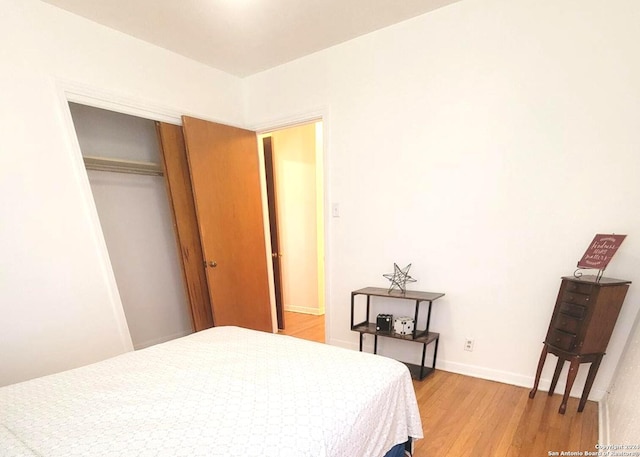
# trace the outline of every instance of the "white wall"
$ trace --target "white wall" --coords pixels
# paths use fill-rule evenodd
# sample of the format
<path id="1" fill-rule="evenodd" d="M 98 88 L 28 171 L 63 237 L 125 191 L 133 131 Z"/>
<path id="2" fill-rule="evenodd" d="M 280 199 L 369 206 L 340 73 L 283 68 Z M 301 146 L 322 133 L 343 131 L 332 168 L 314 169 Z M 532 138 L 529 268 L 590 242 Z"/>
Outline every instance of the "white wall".
<path id="1" fill-rule="evenodd" d="M 606 444 L 638 444 L 638 436 L 640 436 L 640 396 L 638 392 L 638 379 L 640 379 L 640 326 L 637 320 L 631 334 L 610 388 L 610 393 L 606 398 L 608 418 L 606 435 L 608 439 Z"/>
<path id="2" fill-rule="evenodd" d="M 100 99 L 106 94 L 111 104 L 130 106 L 139 105 L 151 112 L 160 111 L 184 113 L 237 125 L 242 123 L 240 80 L 72 15 L 36 0 L 1 0 L 0 37 L 7 45 L 0 48 L 0 190 L 0 385 L 6 384 L 96 361 L 131 349 L 131 342 L 107 257 L 104 242 L 65 99 L 60 90 L 61 81 L 76 86 Z"/>
<path id="3" fill-rule="evenodd" d="M 560 283 L 560 277 L 571 273 L 595 233 L 622 233 L 628 236 L 607 271 L 607 275 L 634 281 L 592 391 L 592 398 L 599 398 L 607 388 L 640 305 L 640 186 L 636 177 L 640 164 L 640 84 L 640 2 L 633 0 L 466 0 L 245 79 L 247 125 L 263 128 L 321 112 L 325 115 L 327 205 L 340 203 L 341 218 L 327 218 L 327 314 L 329 343 L 356 348 L 357 334 L 349 330 L 349 292 L 363 286 L 388 286 L 382 274 L 392 271 L 393 263 L 412 264 L 413 288 L 447 293 L 433 305 L 432 330 L 441 332 L 438 367 L 531 387 L 538 359 Z M 381 353 L 418 361 L 421 348 L 409 343 L 385 340 L 380 343 Z M 547 388 L 555 363 L 547 363 L 540 387 Z M 465 337 L 476 338 L 473 353 L 462 350 Z M 580 393 L 586 372 L 582 366 L 573 394 Z M 374 313 L 389 309 L 386 303 L 377 302 Z M 410 313 L 409 306 L 391 309 L 395 313 Z"/>

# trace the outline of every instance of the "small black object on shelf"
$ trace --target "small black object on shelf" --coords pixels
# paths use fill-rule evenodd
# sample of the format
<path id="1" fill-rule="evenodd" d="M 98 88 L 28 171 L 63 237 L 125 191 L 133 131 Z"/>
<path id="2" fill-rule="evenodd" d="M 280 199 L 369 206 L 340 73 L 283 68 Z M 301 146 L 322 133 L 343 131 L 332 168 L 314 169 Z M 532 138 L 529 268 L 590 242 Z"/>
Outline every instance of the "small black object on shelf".
<path id="1" fill-rule="evenodd" d="M 376 331 L 385 332 L 389 332 L 392 330 L 393 322 L 393 315 L 389 314 L 378 314 L 376 321 Z"/>

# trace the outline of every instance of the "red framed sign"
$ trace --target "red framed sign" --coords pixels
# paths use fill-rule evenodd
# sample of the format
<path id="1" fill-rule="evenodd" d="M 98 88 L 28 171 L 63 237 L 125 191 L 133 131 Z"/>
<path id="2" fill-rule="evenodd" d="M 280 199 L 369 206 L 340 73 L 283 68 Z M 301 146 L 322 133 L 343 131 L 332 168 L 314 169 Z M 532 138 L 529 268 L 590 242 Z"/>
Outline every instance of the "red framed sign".
<path id="1" fill-rule="evenodd" d="M 605 234 L 597 234 L 576 266 L 579 268 L 604 270 L 612 258 L 623 241 L 626 237 L 626 235 Z"/>

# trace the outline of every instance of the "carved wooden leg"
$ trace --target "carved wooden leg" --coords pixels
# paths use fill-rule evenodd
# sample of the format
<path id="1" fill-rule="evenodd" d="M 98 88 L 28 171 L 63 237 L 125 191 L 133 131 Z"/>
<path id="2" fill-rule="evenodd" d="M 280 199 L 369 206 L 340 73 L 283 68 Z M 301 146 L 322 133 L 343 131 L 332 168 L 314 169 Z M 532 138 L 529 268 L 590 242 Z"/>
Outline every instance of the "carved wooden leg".
<path id="1" fill-rule="evenodd" d="M 567 378 L 567 381 L 561 405 L 560 404 L 559 412 L 561 415 L 565 413 L 568 400 L 570 392 L 575 380 L 578 370 L 580 363 L 579 357 L 573 357 L 570 362 L 570 366 Z"/>
<path id="2" fill-rule="evenodd" d="M 544 344 L 542 352 L 539 361 L 536 373 L 536 375 L 533 387 L 529 394 L 529 398 L 533 399 L 537 391 L 541 374 L 543 369 L 547 354 L 548 350 L 546 344 Z"/>
<path id="3" fill-rule="evenodd" d="M 564 358 L 558 357 L 558 359 L 554 374 L 552 380 L 548 393 L 549 396 L 553 395 L 556 386 L 563 367 L 564 365 L 565 360 Z"/>
<path id="4" fill-rule="evenodd" d="M 579 405 L 578 412 L 582 412 L 586 404 L 588 397 L 600 364 L 603 356 L 601 353 L 591 364 L 585 384 Z"/>

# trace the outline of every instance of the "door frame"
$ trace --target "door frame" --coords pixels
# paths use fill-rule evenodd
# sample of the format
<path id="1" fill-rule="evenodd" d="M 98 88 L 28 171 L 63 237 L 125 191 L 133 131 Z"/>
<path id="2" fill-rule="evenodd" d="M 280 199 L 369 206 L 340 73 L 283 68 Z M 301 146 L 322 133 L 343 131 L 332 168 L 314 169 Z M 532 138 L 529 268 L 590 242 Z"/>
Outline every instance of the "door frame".
<path id="1" fill-rule="evenodd" d="M 267 209 L 269 219 L 269 223 L 271 256 L 273 275 L 273 290 L 275 298 L 277 325 L 279 331 L 285 330 L 285 322 L 282 283 L 281 250 L 278 228 L 277 201 L 277 196 L 275 184 L 275 180 L 273 156 L 273 144 L 272 137 L 258 135 L 259 143 L 263 150 L 266 187 Z"/>
<path id="2" fill-rule="evenodd" d="M 151 105 L 144 101 L 126 97 L 68 80 L 57 78 L 55 82 L 58 96 L 61 118 L 61 122 L 68 144 L 69 158 L 74 168 L 79 192 L 83 201 L 88 223 L 93 236 L 103 276 L 109 295 L 108 299 L 111 306 L 111 311 L 118 329 L 118 336 L 125 351 L 134 351 L 129 329 L 123 307 L 98 214 L 74 125 L 68 102 L 72 102 L 116 112 L 174 124 L 179 123 L 178 112 L 165 108 Z"/>
<path id="3" fill-rule="evenodd" d="M 330 209 L 331 205 L 330 168 L 330 157 L 328 145 L 330 137 L 329 112 L 328 106 L 304 113 L 265 122 L 247 127 L 248 129 L 256 131 L 257 135 L 263 135 L 277 130 L 281 130 L 317 122 L 322 122 L 322 160 L 323 194 L 322 198 L 324 219 L 322 222 L 324 241 L 324 286 L 325 332 L 325 342 L 330 345 L 332 341 L 332 317 L 333 311 L 331 297 L 331 277 L 328 272 L 331 258 L 331 213 Z M 259 141 L 259 148 L 260 160 L 264 163 L 264 152 Z M 267 178 L 263 175 L 263 180 Z"/>
<path id="4" fill-rule="evenodd" d="M 153 121 L 159 121 L 177 125 L 181 125 L 180 112 L 169 108 L 151 104 L 143 100 L 125 96 L 63 78 L 55 78 L 54 82 L 59 103 L 61 118 L 61 122 L 68 144 L 69 157 L 74 167 L 77 183 L 94 241 L 105 283 L 107 287 L 108 299 L 122 346 L 127 351 L 134 351 L 134 347 L 119 291 L 112 266 L 88 175 L 70 109 L 69 103 L 75 103 L 123 114 L 131 115 Z M 183 267 L 180 263 L 180 269 L 184 272 Z M 185 290 L 186 298 L 190 298 Z"/>

